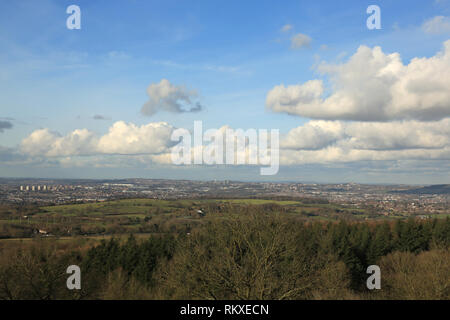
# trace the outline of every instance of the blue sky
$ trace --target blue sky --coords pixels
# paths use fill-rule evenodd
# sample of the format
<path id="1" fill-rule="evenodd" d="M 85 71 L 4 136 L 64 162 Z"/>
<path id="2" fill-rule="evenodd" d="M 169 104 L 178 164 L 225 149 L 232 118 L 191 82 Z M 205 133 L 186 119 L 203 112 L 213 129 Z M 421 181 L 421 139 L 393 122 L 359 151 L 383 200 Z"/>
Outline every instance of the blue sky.
<path id="1" fill-rule="evenodd" d="M 176 127 L 192 128 L 194 120 L 203 120 L 204 127 L 217 128 L 226 125 L 236 128 L 277 128 L 283 134 L 310 121 L 309 117 L 271 111 L 266 108 L 266 98 L 269 91 L 277 85 L 297 85 L 313 79 L 321 79 L 328 83 L 329 79 L 315 68 L 321 62 L 336 64 L 345 63 L 361 45 L 380 46 L 385 53 L 399 52 L 405 65 L 415 57 L 433 57 L 450 37 L 446 31 L 429 34 L 423 30 L 423 23 L 437 16 L 450 17 L 450 1 L 360 1 L 140 1 L 25 0 L 16 2 L 4 1 L 0 3 L 0 118 L 14 126 L 0 132 L 0 146 L 19 156 L 20 161 L 0 163 L 0 176 L 38 176 L 73 177 L 84 175 L 94 177 L 121 177 L 130 176 L 157 177 L 170 176 L 175 179 L 181 170 L 183 178 L 220 178 L 230 176 L 237 179 L 257 180 L 261 177 L 241 173 L 242 169 L 218 170 L 211 168 L 197 169 L 151 166 L 144 169 L 115 167 L 92 172 L 88 168 L 57 165 L 57 159 L 36 163 L 22 154 L 20 148 L 22 141 L 34 131 L 46 128 L 63 136 L 76 129 L 86 129 L 102 136 L 117 121 L 144 125 L 150 122 L 167 122 Z M 286 180 L 290 178 L 325 181 L 392 182 L 400 177 L 404 183 L 422 183 L 411 176 L 417 167 L 428 168 L 419 179 L 429 183 L 449 181 L 448 158 L 438 157 L 425 164 L 417 164 L 418 158 L 390 159 L 382 171 L 379 163 L 345 163 L 344 167 L 331 164 L 301 164 L 280 170 L 280 175 L 271 179 Z M 161 111 L 149 117 L 139 111 L 148 98 L 146 90 L 151 83 L 158 83 L 165 78 L 173 84 L 197 91 L 203 110 L 197 113 L 172 113 Z M 381 7 L 381 30 L 368 30 L 366 26 L 366 9 L 371 3 Z M 67 30 L 66 25 L 66 8 L 73 3 L 81 8 L 81 30 Z M 310 45 L 299 49 L 291 48 L 291 38 L 300 32 L 311 39 Z M 94 115 L 102 115 L 106 120 L 93 120 Z M 281 30 L 286 24 L 292 26 L 286 33 Z M 442 167 L 437 173 L 434 166 Z"/>

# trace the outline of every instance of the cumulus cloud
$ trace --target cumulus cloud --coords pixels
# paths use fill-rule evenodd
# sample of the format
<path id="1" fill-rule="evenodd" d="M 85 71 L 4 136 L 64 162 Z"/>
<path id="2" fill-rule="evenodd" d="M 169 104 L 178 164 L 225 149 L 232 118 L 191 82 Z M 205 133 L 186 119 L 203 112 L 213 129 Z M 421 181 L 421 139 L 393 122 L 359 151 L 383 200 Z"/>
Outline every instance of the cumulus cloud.
<path id="1" fill-rule="evenodd" d="M 441 16 L 436 16 L 427 20 L 423 23 L 422 28 L 425 32 L 431 34 L 450 33 L 450 19 L 449 17 Z"/>
<path id="2" fill-rule="evenodd" d="M 170 125 L 164 122 L 152 123 L 140 126 L 130 123 L 120 121 L 113 124 L 105 135 L 99 137 L 94 133 L 86 129 L 78 129 L 71 132 L 64 136 L 56 132 L 53 132 L 48 129 L 40 129 L 33 132 L 21 142 L 20 149 L 22 153 L 32 156 L 59 157 L 70 156 L 79 156 L 109 154 L 121 154 L 125 155 L 148 154 L 158 154 L 167 151 L 171 144 L 170 137 L 174 128 Z"/>
<path id="3" fill-rule="evenodd" d="M 406 120 L 387 122 L 360 122 L 336 120 L 311 120 L 303 125 L 292 129 L 280 139 L 280 165 L 331 164 L 370 161 L 413 161 L 434 160 L 445 161 L 450 159 L 450 117 L 438 121 L 426 122 L 414 120 Z M 78 129 L 64 135 L 45 129 L 36 130 L 23 140 L 20 146 L 21 153 L 36 160 L 43 159 L 49 163 L 58 163 L 64 166 L 97 166 L 130 167 L 154 163 L 171 165 L 171 149 L 176 143 L 170 139 L 175 128 L 166 122 L 160 122 L 141 125 L 120 121 L 113 124 L 106 133 L 100 136 L 86 129 Z M 246 158 L 256 151 L 247 145 L 242 155 Z M 218 130 L 223 133 L 228 129 L 232 129 L 228 126 L 224 126 Z M 205 142 L 203 147 L 198 148 L 208 147 L 209 143 Z"/>
<path id="4" fill-rule="evenodd" d="M 39 155 L 51 157 L 73 155 L 88 155 L 95 152 L 96 142 L 97 138 L 94 134 L 86 129 L 78 129 L 71 132 L 65 136 L 63 136 L 56 132 L 51 131 L 47 128 L 34 131 L 29 136 L 22 140 L 20 148 L 23 153 L 33 156 L 37 156 Z"/>
<path id="5" fill-rule="evenodd" d="M 357 122 L 312 120 L 302 126 L 290 130 L 280 143 L 281 149 L 281 163 L 286 164 L 320 163 L 335 162 L 350 162 L 372 160 L 439 160 L 450 159 L 450 118 L 435 122 L 422 122 L 414 120 L 409 121 L 379 122 Z"/>
<path id="6" fill-rule="evenodd" d="M 429 58 L 413 58 L 407 66 L 403 64 L 398 53 L 386 54 L 378 47 L 371 48 L 364 46 L 360 46 L 355 54 L 345 63 L 335 65 L 323 63 L 319 65 L 318 70 L 329 77 L 331 84 L 331 93 L 325 96 L 326 89 L 322 80 L 311 80 L 302 84 L 286 86 L 278 85 L 268 92 L 266 100 L 266 107 L 275 112 L 281 112 L 316 119 L 333 119 L 371 121 L 386 121 L 403 119 L 436 120 L 450 116 L 450 39 L 444 43 L 444 50 Z"/>
<path id="7" fill-rule="evenodd" d="M 291 48 L 295 49 L 299 49 L 304 47 L 308 47 L 312 41 L 310 37 L 304 34 L 300 33 L 298 33 L 291 38 Z"/>
<path id="8" fill-rule="evenodd" d="M 432 161 L 443 160 L 447 161 L 450 157 L 450 148 L 428 150 L 426 149 L 419 149 L 397 150 L 391 151 L 385 150 L 379 151 L 360 149 L 347 149 L 334 145 L 324 149 L 316 150 L 286 150 L 280 151 L 280 165 L 316 164 L 358 163 L 364 161 L 403 161 L 408 160 L 427 161 L 434 160 Z"/>
<path id="9" fill-rule="evenodd" d="M 6 129 L 11 129 L 13 126 L 11 122 L 9 121 L 0 120 L 0 132 L 2 132 Z"/>
<path id="10" fill-rule="evenodd" d="M 371 150 L 395 150 L 418 149 L 441 149 L 450 146 L 450 119 L 448 118 L 437 122 L 399 121 L 383 123 L 371 122 L 351 122 L 344 125 L 345 136 L 347 137 L 348 145 L 353 148 Z"/>
<path id="11" fill-rule="evenodd" d="M 150 116 L 160 111 L 165 111 L 174 113 L 193 112 L 197 112 L 202 110 L 202 105 L 197 101 L 198 93 L 194 90 L 189 90 L 182 86 L 178 86 L 171 84 L 167 79 L 163 79 L 158 83 L 154 83 L 149 85 L 147 92 L 149 99 L 141 108 L 141 112 L 145 115 Z"/>
<path id="12" fill-rule="evenodd" d="M 281 148 L 299 150 L 316 150 L 321 149 L 335 142 L 339 139 L 343 137 L 344 133 L 342 122 L 320 121 L 311 121 L 302 126 L 290 130 L 281 142 Z"/>
<path id="13" fill-rule="evenodd" d="M 98 149 L 100 153 L 117 154 L 157 154 L 166 151 L 170 144 L 170 137 L 174 128 L 166 122 L 150 123 L 146 125 L 138 126 L 134 124 L 120 121 L 113 124 L 108 133 L 100 138 L 98 144 Z"/>

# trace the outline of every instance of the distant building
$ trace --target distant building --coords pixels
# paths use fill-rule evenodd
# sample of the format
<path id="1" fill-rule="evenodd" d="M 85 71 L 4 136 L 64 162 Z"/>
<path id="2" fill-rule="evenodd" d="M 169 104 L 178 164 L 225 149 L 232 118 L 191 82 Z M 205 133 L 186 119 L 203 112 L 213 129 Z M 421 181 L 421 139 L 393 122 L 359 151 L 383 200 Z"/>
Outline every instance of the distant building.
<path id="1" fill-rule="evenodd" d="M 20 191 L 24 191 L 24 186 L 20 186 Z"/>

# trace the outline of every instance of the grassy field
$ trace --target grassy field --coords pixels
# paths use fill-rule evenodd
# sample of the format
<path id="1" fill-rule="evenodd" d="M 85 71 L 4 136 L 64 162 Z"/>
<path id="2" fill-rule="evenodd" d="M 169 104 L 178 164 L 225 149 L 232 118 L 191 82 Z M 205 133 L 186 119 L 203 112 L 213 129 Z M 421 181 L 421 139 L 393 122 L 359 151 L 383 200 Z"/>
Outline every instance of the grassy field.
<path id="1" fill-rule="evenodd" d="M 219 219 L 225 219 L 251 211 L 268 213 L 289 215 L 299 220 L 309 221 L 335 221 L 342 219 L 349 221 L 356 221 L 390 219 L 402 219 L 402 216 L 393 216 L 388 218 L 360 208 L 348 207 L 332 203 L 320 202 L 315 203 L 310 200 L 280 200 L 258 199 L 201 199 L 179 200 L 137 199 L 127 199 L 94 203 L 76 204 L 24 208 L 13 208 L 5 207 L 0 210 L 0 239 L 20 239 L 36 237 L 48 237 L 64 239 L 76 236 L 87 237 L 95 239 L 114 235 L 129 234 L 188 233 L 197 226 Z"/>

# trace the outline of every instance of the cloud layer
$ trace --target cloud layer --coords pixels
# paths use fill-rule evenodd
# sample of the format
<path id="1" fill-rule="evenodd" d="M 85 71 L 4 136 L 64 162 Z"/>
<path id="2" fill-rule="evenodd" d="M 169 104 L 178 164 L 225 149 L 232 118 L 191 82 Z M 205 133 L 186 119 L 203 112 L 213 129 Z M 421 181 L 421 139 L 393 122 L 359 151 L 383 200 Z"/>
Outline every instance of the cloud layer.
<path id="1" fill-rule="evenodd" d="M 20 150 L 25 154 L 32 156 L 58 157 L 71 156 L 80 156 L 113 154 L 126 155 L 149 154 L 159 154 L 167 151 L 171 144 L 170 140 L 170 136 L 174 128 L 169 124 L 164 122 L 150 123 L 146 125 L 138 126 L 132 123 L 126 123 L 122 121 L 118 121 L 110 127 L 108 133 L 99 137 L 94 133 L 86 129 L 78 129 L 71 132 L 64 136 L 46 129 L 40 129 L 33 132 L 23 140 L 20 146 Z"/>
<path id="2" fill-rule="evenodd" d="M 385 123 L 381 122 L 357 122 L 312 120 L 303 125 L 293 129 L 281 140 L 281 163 L 286 164 L 325 163 L 350 162 L 372 160 L 450 160 L 450 118 L 435 122 L 405 121 L 397 121 Z"/>
<path id="3" fill-rule="evenodd" d="M 291 165 L 317 163 L 321 164 L 381 160 L 450 160 L 450 117 L 436 122 L 421 122 L 416 120 L 387 122 L 360 122 L 312 120 L 303 125 L 289 131 L 280 141 L 280 160 L 282 165 Z M 86 129 L 75 130 L 63 136 L 47 129 L 36 130 L 23 140 L 20 147 L 21 152 L 27 156 L 36 157 L 58 158 L 65 164 L 72 163 L 72 157 L 78 157 L 77 163 L 87 163 L 79 156 L 89 156 L 101 162 L 97 157 L 110 155 L 123 156 L 116 164 L 122 166 L 129 162 L 151 162 L 171 164 L 171 151 L 174 144 L 170 138 L 175 128 L 166 122 L 156 122 L 140 126 L 120 121 L 113 124 L 105 135 L 99 136 Z M 231 129 L 228 125 L 219 130 Z M 205 147 L 210 143 L 204 143 Z"/>
<path id="4" fill-rule="evenodd" d="M 328 76 L 331 84 L 331 92 L 326 95 L 326 89 L 322 80 L 311 80 L 302 84 L 286 86 L 282 84 L 275 87 L 268 92 L 266 99 L 266 107 L 275 112 L 281 112 L 316 119 L 331 119 L 369 121 L 386 121 L 406 119 L 428 120 L 438 120 L 450 116 L 450 39 L 444 43 L 444 50 L 429 58 L 413 58 L 407 66 L 403 64 L 398 53 L 386 54 L 378 47 L 371 48 L 364 46 L 360 46 L 355 54 L 345 63 L 336 65 L 323 63 L 318 67 L 319 71 Z"/>
<path id="5" fill-rule="evenodd" d="M 141 108 L 141 113 L 148 116 L 151 116 L 160 111 L 165 111 L 174 113 L 193 112 L 197 112 L 202 110 L 202 106 L 197 100 L 198 93 L 194 90 L 189 90 L 182 86 L 176 86 L 172 84 L 166 79 L 162 79 L 159 83 L 154 83 L 149 85 L 147 92 L 149 99 Z"/>

